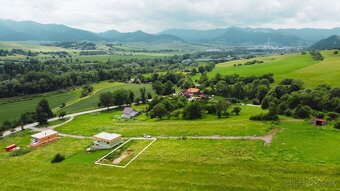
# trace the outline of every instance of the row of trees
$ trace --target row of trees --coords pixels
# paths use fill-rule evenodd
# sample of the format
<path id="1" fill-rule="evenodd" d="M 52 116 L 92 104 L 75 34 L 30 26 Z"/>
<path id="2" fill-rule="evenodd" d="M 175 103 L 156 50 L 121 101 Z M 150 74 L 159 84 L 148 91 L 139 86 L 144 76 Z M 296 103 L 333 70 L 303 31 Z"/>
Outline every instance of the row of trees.
<path id="1" fill-rule="evenodd" d="M 152 100 L 149 104 L 148 110 L 148 114 L 150 118 L 160 118 L 158 119 L 167 118 L 171 118 L 178 119 L 180 116 L 184 119 L 198 119 L 202 117 L 204 113 L 215 115 L 219 118 L 224 117 L 229 117 L 233 113 L 239 115 L 241 108 L 237 106 L 233 107 L 230 112 L 229 109 L 232 103 L 225 101 L 220 101 L 215 103 L 206 101 L 198 101 L 188 102 L 185 98 L 181 97 L 174 97 L 170 98 L 166 97 L 159 97 Z"/>
<path id="2" fill-rule="evenodd" d="M 139 103 L 146 103 L 147 101 L 147 99 L 152 99 L 152 97 L 151 93 L 147 93 L 145 87 L 139 89 L 140 97 L 135 97 L 135 95 L 133 91 L 128 89 L 119 89 L 115 91 L 111 92 L 105 92 L 100 94 L 99 99 L 99 105 L 105 107 L 107 107 L 115 105 L 121 106 L 124 105 L 128 105 L 134 103 L 134 102 L 138 104 Z"/>

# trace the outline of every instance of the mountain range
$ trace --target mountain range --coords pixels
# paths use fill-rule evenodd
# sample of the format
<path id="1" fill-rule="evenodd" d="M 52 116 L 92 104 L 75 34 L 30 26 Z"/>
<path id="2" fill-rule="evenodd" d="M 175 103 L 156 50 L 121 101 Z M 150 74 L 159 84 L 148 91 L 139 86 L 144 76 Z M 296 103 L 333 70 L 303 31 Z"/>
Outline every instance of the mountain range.
<path id="1" fill-rule="evenodd" d="M 139 31 L 125 33 L 114 30 L 110 30 L 102 33 L 96 33 L 84 30 L 74 28 L 59 24 L 43 24 L 31 21 L 23 21 L 19 22 L 8 20 L 0 20 L 0 41 L 26 41 L 30 40 L 37 41 L 102 41 L 125 42 L 144 42 L 148 43 L 161 42 L 190 42 L 207 43 L 233 45 L 266 45 L 269 41 L 270 45 L 285 46 L 302 46 L 307 47 L 320 40 L 328 37 L 332 35 L 340 35 L 340 28 L 326 29 L 314 29 L 310 28 L 298 29 L 282 29 L 260 28 L 248 28 L 232 27 L 204 30 L 178 29 L 169 29 L 156 34 L 152 34 Z"/>

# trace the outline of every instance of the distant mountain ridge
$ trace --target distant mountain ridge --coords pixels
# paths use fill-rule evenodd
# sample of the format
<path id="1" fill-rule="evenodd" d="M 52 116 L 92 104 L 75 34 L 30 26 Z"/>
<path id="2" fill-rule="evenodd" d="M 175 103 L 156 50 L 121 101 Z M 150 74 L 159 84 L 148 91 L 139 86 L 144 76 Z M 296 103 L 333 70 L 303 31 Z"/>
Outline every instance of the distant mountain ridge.
<path id="1" fill-rule="evenodd" d="M 169 29 L 156 34 L 152 34 L 139 31 L 124 33 L 115 30 L 111 30 L 100 33 L 96 33 L 84 30 L 74 28 L 58 24 L 43 24 L 31 21 L 23 21 L 19 22 L 0 19 L 0 41 L 26 41 L 30 40 L 39 41 L 100 41 L 123 42 L 144 42 L 148 43 L 161 42 L 192 42 L 233 45 L 266 45 L 269 41 L 270 45 L 285 46 L 300 46 L 307 47 L 320 40 L 328 37 L 332 35 L 340 35 L 340 28 L 326 29 L 311 29 L 307 28 L 303 29 L 282 29 L 260 28 L 249 28 L 231 27 L 206 30 L 180 29 Z"/>
<path id="2" fill-rule="evenodd" d="M 176 42 L 174 41 L 182 42 L 184 41 L 180 38 L 176 36 L 167 34 L 163 34 L 157 35 L 146 33 L 142 31 L 138 31 L 126 33 L 121 33 L 115 30 L 112 30 L 101 33 L 97 34 L 101 37 L 111 41 L 126 42 L 156 42 L 169 41 Z"/>
<path id="3" fill-rule="evenodd" d="M 86 40 L 95 41 L 100 39 L 96 34 L 84 30 L 72 28 L 64 25 L 54 24 L 42 24 L 30 21 L 24 21 L 18 22 L 6 20 L 0 20 L 0 40 L 5 41 L 24 41 L 28 40 L 47 41 L 61 41 L 82 40 Z"/>
<path id="4" fill-rule="evenodd" d="M 302 43 L 303 44 L 310 45 L 324 38 L 328 37 L 332 35 L 340 35 L 340 28 L 326 29 L 315 29 L 311 28 L 297 29 L 282 29 L 260 28 L 254 28 L 226 27 L 228 28 L 223 28 L 207 30 L 176 29 L 171 29 L 160 32 L 159 34 L 169 34 L 177 36 L 187 41 L 213 41 L 217 39 L 228 41 L 235 41 L 231 39 L 231 37 L 224 38 L 221 36 L 227 36 L 226 33 L 230 33 L 242 41 L 249 41 L 249 36 L 254 36 L 250 40 L 253 42 L 259 42 L 264 43 L 264 36 L 268 37 L 274 42 L 282 42 L 282 40 L 286 40 L 287 44 L 297 43 L 298 44 Z M 234 29 L 234 34 L 230 32 Z"/>
<path id="5" fill-rule="evenodd" d="M 323 39 L 317 42 L 310 47 L 310 49 L 316 49 L 320 50 L 327 49 L 339 49 L 340 47 L 340 36 L 334 35 L 331 36 L 325 39 Z"/>

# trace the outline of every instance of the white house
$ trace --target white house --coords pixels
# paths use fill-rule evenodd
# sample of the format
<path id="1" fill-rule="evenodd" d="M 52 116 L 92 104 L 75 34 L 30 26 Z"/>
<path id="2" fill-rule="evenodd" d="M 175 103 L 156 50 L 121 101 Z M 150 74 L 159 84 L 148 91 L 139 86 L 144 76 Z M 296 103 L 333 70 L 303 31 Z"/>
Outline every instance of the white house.
<path id="1" fill-rule="evenodd" d="M 113 133 L 110 133 L 102 132 L 98 134 L 93 136 L 94 148 L 101 149 L 108 149 L 113 147 L 118 144 L 122 142 L 121 135 Z"/>

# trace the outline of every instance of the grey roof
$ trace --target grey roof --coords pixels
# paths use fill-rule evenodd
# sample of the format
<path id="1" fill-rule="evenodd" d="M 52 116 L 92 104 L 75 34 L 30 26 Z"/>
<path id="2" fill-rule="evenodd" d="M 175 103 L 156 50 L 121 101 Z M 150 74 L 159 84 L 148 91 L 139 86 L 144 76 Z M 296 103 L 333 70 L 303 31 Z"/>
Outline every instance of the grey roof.
<path id="1" fill-rule="evenodd" d="M 130 107 L 125 107 L 123 111 L 123 115 L 130 116 L 135 116 L 140 112 L 138 112 L 132 108 Z"/>

